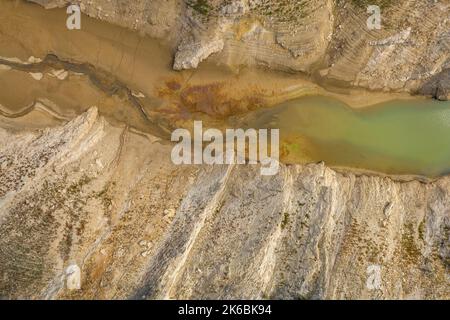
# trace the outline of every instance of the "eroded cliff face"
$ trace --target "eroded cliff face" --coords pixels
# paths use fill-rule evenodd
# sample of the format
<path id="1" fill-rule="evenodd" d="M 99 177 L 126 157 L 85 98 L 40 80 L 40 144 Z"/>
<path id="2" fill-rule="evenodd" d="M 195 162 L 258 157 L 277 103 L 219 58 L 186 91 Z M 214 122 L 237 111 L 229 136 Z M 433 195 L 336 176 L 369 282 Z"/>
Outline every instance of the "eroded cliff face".
<path id="1" fill-rule="evenodd" d="M 34 120 L 47 115 L 45 109 L 36 108 L 27 115 L 15 119 L 1 118 L 0 138 L 0 297 L 5 298 L 277 298 L 295 299 L 316 298 L 448 298 L 450 178 L 444 177 L 433 182 L 399 181 L 384 177 L 338 173 L 321 164 L 282 166 L 278 176 L 262 177 L 256 166 L 174 166 L 170 160 L 171 146 L 150 135 L 140 133 L 127 127 L 115 127 L 103 119 L 94 108 L 68 122 L 53 119 L 46 129 L 37 128 Z M 376 290 L 367 285 L 369 266 L 380 267 L 381 286 Z M 73 287 L 73 265 L 80 269 L 80 290 Z"/>
<path id="2" fill-rule="evenodd" d="M 246 0 L 139 1 L 107 0 L 76 1 L 58 0 L 30 0 L 50 8 L 70 3 L 80 3 L 82 11 L 91 16 L 137 30 L 171 43 L 174 51 L 174 69 L 196 68 L 201 61 L 208 58 L 235 67 L 259 65 L 273 69 L 310 74 L 321 83 L 333 86 L 354 86 L 378 90 L 402 91 L 425 94 L 441 99 L 448 99 L 449 89 L 447 73 L 450 68 L 450 2 L 446 0 L 434 1 L 410 0 L 399 3 L 393 1 L 319 0 L 286 1 Z M 366 9 L 369 4 L 381 6 L 382 29 L 369 30 L 366 22 L 369 16 Z"/>
<path id="3" fill-rule="evenodd" d="M 84 299 L 89 298 L 283 298 L 287 299 L 354 298 L 449 298 L 450 177 L 446 176 L 430 182 L 334 171 L 323 164 L 282 165 L 277 176 L 261 177 L 258 166 L 175 166 L 170 159 L 172 145 L 161 139 L 179 116 L 207 114 L 214 120 L 247 112 L 247 108 L 230 104 L 231 93 L 243 86 L 242 78 L 223 92 L 218 89 L 214 76 L 203 82 L 186 73 L 161 77 L 162 63 L 142 64 L 155 45 L 147 43 L 138 55 L 139 39 L 119 28 L 114 29 L 123 39 L 117 40 L 98 25 L 98 34 L 67 41 L 50 33 L 41 18 L 36 25 L 21 23 L 26 14 L 4 24 L 1 65 L 3 90 L 0 121 L 0 298 Z M 333 86 L 361 86 L 374 89 L 417 91 L 443 99 L 447 99 L 449 55 L 448 44 L 449 1 L 406 1 L 392 6 L 383 0 L 383 30 L 371 32 L 365 31 L 366 9 L 355 1 L 158 1 L 78 0 L 84 13 L 166 41 L 172 46 L 175 69 L 195 68 L 204 58 L 236 67 L 262 65 L 274 69 L 308 73 L 319 82 Z M 270 91 L 308 85 L 296 79 L 278 84 L 272 78 Z M 33 0 L 49 8 L 67 5 L 67 0 Z M 34 49 L 29 30 L 39 29 L 44 40 Z M 244 92 L 264 97 L 264 91 L 250 90 L 255 78 L 249 78 Z M 238 104 L 259 102 L 245 95 L 232 98 Z M 173 99 L 182 109 L 170 109 L 163 99 Z M 379 271 L 380 286 L 373 286 L 374 271 Z M 19 98 L 13 89 L 16 83 L 24 87 Z M 74 40 L 84 40 L 87 44 L 81 49 Z"/>

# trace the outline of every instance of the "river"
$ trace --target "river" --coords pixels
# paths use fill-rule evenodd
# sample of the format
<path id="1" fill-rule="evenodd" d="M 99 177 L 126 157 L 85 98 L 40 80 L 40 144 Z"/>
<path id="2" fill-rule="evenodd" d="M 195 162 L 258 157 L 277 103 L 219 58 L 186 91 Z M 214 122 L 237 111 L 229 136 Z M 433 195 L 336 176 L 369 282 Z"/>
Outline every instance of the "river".
<path id="1" fill-rule="evenodd" d="M 171 69 L 174 45 L 144 36 L 120 27 L 83 16 L 81 31 L 71 31 L 66 28 L 67 15 L 64 9 L 45 10 L 38 6 L 20 1 L 0 0 L 0 104 L 4 115 L 23 115 L 38 101 L 63 119 L 69 119 L 94 105 L 111 122 L 118 125 L 124 124 L 168 140 L 171 130 L 178 127 L 189 127 L 194 120 L 204 120 L 205 126 L 230 127 L 280 128 L 282 161 L 288 163 L 303 163 L 323 161 L 329 166 L 350 168 L 394 174 L 434 177 L 448 173 L 450 169 L 450 102 L 440 102 L 401 94 L 379 93 L 353 89 L 334 91 L 326 90 L 303 76 L 258 69 L 231 70 L 226 67 L 216 65 L 213 56 L 196 70 L 176 72 Z M 68 71 L 67 76 L 59 79 L 57 71 Z M 30 122 L 43 120 L 32 115 Z"/>

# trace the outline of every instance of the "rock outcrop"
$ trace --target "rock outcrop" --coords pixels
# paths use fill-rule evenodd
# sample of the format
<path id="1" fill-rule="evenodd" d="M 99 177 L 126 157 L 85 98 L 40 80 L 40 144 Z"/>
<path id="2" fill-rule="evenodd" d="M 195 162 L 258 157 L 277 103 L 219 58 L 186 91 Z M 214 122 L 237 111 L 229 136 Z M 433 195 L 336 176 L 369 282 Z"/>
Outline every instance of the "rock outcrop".
<path id="1" fill-rule="evenodd" d="M 335 86 L 355 86 L 375 90 L 416 92 L 434 76 L 450 67 L 450 4 L 448 0 L 433 1 L 411 0 L 395 3 L 391 1 L 371 1 L 371 5 L 379 5 L 381 10 L 381 29 L 368 29 L 367 20 L 371 14 L 367 12 L 367 5 L 365 1 L 304 0 L 300 1 L 234 0 L 145 1 L 101 0 L 79 1 L 57 0 L 31 0 L 49 8 L 66 5 L 70 2 L 80 3 L 83 11 L 88 15 L 134 29 L 171 43 L 174 51 L 174 69 L 196 68 L 200 62 L 208 57 L 234 67 L 258 65 L 280 70 L 310 74 L 319 82 Z"/>
<path id="2" fill-rule="evenodd" d="M 321 164 L 282 166 L 278 176 L 262 177 L 257 166 L 174 166 L 170 160 L 170 146 L 149 135 L 140 134 L 127 127 L 113 127 L 92 109 L 73 120 L 48 129 L 12 131 L 22 119 L 1 119 L 0 138 L 0 298 L 7 298 L 282 298 L 286 299 L 355 298 L 431 298 L 448 299 L 450 177 L 444 177 L 433 182 L 397 181 L 384 177 L 339 173 Z M 373 282 L 371 277 L 375 269 L 380 282 Z"/>
<path id="3" fill-rule="evenodd" d="M 450 69 L 447 69 L 434 76 L 425 83 L 420 89 L 420 93 L 423 95 L 430 96 L 436 99 L 440 100 L 445 101 L 450 99 Z"/>
<path id="4" fill-rule="evenodd" d="M 157 298 L 228 299 L 376 299 L 399 298 L 449 299 L 450 176 L 427 182 L 332 170 L 324 164 L 282 165 L 278 174 L 271 177 L 261 176 L 258 166 L 238 165 L 209 165 L 176 166 L 170 159 L 172 144 L 133 128 L 132 119 L 141 128 L 167 118 L 150 118 L 136 97 L 148 98 L 149 106 L 160 106 L 163 114 L 174 114 L 162 101 L 132 89 L 115 78 L 113 71 L 120 67 L 131 72 L 126 81 L 136 77 L 147 84 L 147 79 L 134 70 L 144 66 L 135 60 L 140 38 L 119 48 L 110 72 L 102 71 L 109 62 L 97 61 L 100 50 L 84 50 L 79 61 L 58 59 L 58 37 L 51 38 L 47 29 L 43 36 L 50 38 L 41 52 L 56 51 L 41 60 L 30 56 L 33 42 L 24 28 L 18 32 L 16 26 L 25 19 L 20 17 L 3 32 L 4 56 L 2 70 L 23 86 L 30 85 L 24 79 L 43 82 L 44 91 L 35 89 L 36 102 L 26 108 L 1 110 L 0 125 L 0 298 L 88 299 Z M 441 99 L 449 98 L 449 2 L 409 0 L 394 4 L 389 1 L 373 1 L 382 7 L 382 30 L 367 30 L 365 1 L 169 0 L 164 1 L 78 0 L 82 11 L 90 16 L 120 25 L 168 42 L 173 47 L 174 69 L 196 68 L 205 58 L 235 67 L 259 65 L 276 70 L 305 73 L 324 85 L 415 92 Z M 183 106 L 220 118 L 247 111 L 246 106 L 237 109 L 226 103 L 217 105 L 217 86 L 189 86 L 185 81 L 167 81 L 161 93 L 181 97 Z M 84 75 L 102 93 L 93 96 L 103 114 L 94 107 L 76 117 L 76 105 L 89 106 L 75 91 L 62 85 L 72 78 L 82 88 Z M 68 0 L 32 0 L 48 8 L 64 7 Z M 52 101 L 45 99 L 45 90 L 67 95 L 67 99 Z M 27 60 L 13 60 L 9 47 L 21 47 L 19 51 Z M 100 47 L 117 46 L 111 37 L 97 43 Z M 57 76 L 52 86 L 47 86 L 44 81 Z M 1 103 L 8 103 L 13 95 L 7 93 Z M 250 96 L 248 105 L 259 102 Z M 86 38 L 89 44 L 100 38 Z M 59 108 L 45 108 L 50 102 Z M 70 52 L 79 48 L 70 44 Z"/>

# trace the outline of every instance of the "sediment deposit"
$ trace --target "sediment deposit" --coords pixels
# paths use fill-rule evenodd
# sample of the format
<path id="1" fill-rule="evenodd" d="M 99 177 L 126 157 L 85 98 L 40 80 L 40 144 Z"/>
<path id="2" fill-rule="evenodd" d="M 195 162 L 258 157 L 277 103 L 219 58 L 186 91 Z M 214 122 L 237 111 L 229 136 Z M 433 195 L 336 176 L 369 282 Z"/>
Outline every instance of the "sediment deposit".
<path id="1" fill-rule="evenodd" d="M 49 9 L 68 5 L 67 0 L 32 0 L 42 6 L 0 0 L 6 9 L 17 5 L 21 14 L 0 13 L 0 127 L 0 298 L 63 299 L 175 298 L 292 299 L 388 299 L 449 299 L 450 177 L 446 176 L 431 180 L 334 170 L 321 163 L 282 165 L 276 176 L 260 176 L 258 165 L 175 166 L 170 159 L 172 145 L 166 140 L 170 130 L 196 118 L 218 126 L 233 117 L 300 95 L 315 94 L 338 96 L 353 106 L 365 105 L 410 93 L 418 93 L 443 100 L 448 99 L 448 71 L 450 67 L 450 3 L 446 1 L 375 1 L 383 10 L 383 29 L 367 31 L 365 1 L 247 1 L 103 0 L 75 1 L 89 18 L 83 16 L 84 31 L 70 34 L 65 29 L 65 13 Z M 367 283 L 373 266 L 380 269 L 381 287 L 373 289 Z M 227 67 L 226 74 L 216 64 Z"/>
<path id="2" fill-rule="evenodd" d="M 61 7 L 71 3 L 80 3 L 83 12 L 93 17 L 128 27 L 169 43 L 173 49 L 175 69 L 191 69 L 207 58 L 237 68 L 244 66 L 262 66 L 275 70 L 306 73 L 313 76 L 317 81 L 331 85 L 364 87 L 373 90 L 402 91 L 435 95 L 437 89 L 440 98 L 449 96 L 449 88 L 438 81 L 431 90 L 421 90 L 432 77 L 444 79 L 450 68 L 450 2 L 446 0 L 434 1 L 410 0 L 399 2 L 381 0 L 369 1 L 350 0 L 346 1 L 320 0 L 285 1 L 247 0 L 226 1 L 222 0 L 162 1 L 133 1 L 113 0 L 70 1 L 66 0 L 31 0 L 48 8 Z M 367 4 L 380 5 L 382 17 L 382 29 L 369 30 L 366 21 L 370 15 L 367 11 Z"/>

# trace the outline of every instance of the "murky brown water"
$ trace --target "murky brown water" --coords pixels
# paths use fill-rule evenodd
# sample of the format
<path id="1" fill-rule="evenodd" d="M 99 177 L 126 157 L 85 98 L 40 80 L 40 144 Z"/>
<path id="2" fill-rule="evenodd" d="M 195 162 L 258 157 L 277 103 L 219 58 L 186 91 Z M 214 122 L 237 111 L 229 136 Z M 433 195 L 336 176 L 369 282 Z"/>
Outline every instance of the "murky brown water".
<path id="1" fill-rule="evenodd" d="M 47 98 L 60 108 L 60 113 L 80 112 L 96 104 L 103 114 L 120 121 L 124 121 L 145 131 L 148 130 L 148 123 L 142 119 L 142 113 L 135 110 L 129 110 L 121 97 L 102 92 L 88 78 L 96 72 L 103 73 L 109 82 L 119 81 L 137 95 L 146 112 L 160 122 L 165 121 L 174 125 L 183 125 L 183 120 L 194 118 L 201 118 L 213 120 L 217 118 L 221 120 L 230 115 L 242 113 L 264 105 L 272 105 L 305 94 L 330 94 L 318 86 L 303 79 L 301 75 L 290 75 L 262 70 L 246 69 L 236 74 L 224 67 L 220 67 L 211 62 L 202 63 L 197 70 L 178 72 L 172 70 L 172 49 L 158 41 L 147 37 L 143 37 L 129 30 L 83 16 L 81 30 L 67 30 L 66 25 L 67 14 L 64 9 L 45 10 L 39 6 L 21 1 L 0 0 L 0 56 L 6 58 L 17 58 L 26 63 L 31 56 L 43 59 L 49 54 L 55 54 L 60 60 L 80 65 L 85 64 L 92 66 L 83 76 L 72 72 L 63 82 L 44 73 L 44 77 L 38 81 L 32 78 L 28 73 L 11 71 L 0 71 L 0 103 L 11 110 L 21 110 L 37 99 Z M 363 93 L 356 95 L 341 95 L 350 105 L 357 106 L 370 104 L 375 101 L 391 99 L 388 95 Z"/>
<path id="2" fill-rule="evenodd" d="M 404 173 L 434 175 L 448 172 L 446 154 L 433 153 L 433 147 L 424 149 L 407 143 L 404 126 L 397 126 L 399 130 L 390 130 L 380 137 L 375 132 L 393 124 L 388 116 L 380 114 L 370 126 L 360 126 L 371 117 L 355 120 L 355 114 L 342 112 L 341 100 L 356 108 L 400 98 L 406 117 L 415 113 L 414 108 L 423 101 L 401 94 L 369 93 L 361 90 L 348 90 L 347 94 L 329 92 L 300 76 L 256 69 L 243 69 L 237 74 L 223 66 L 217 66 L 212 58 L 195 70 L 176 72 L 171 69 L 173 48 L 148 37 L 143 37 L 129 30 L 83 16 L 81 30 L 70 31 L 66 27 L 67 14 L 63 9 L 45 10 L 38 6 L 21 1 L 0 0 L 0 108 L 3 116 L 11 117 L 20 116 L 36 127 L 58 123 L 46 119 L 44 109 L 53 114 L 55 119 L 69 119 L 95 105 L 110 122 L 119 125 L 126 125 L 167 139 L 174 128 L 189 127 L 193 120 L 203 120 L 206 126 L 222 128 L 242 124 L 242 119 L 248 119 L 246 125 L 280 127 L 283 140 L 283 160 L 289 162 L 324 161 L 335 166 L 347 166 L 393 173 Z M 283 101 L 310 95 L 337 99 L 328 101 L 325 108 L 321 97 L 310 99 L 307 107 L 301 98 L 282 105 Z M 372 145 L 375 136 L 389 141 L 389 135 L 398 135 L 397 144 Z M 45 108 L 34 112 L 32 117 L 23 117 L 37 102 Z M 439 141 L 439 135 L 432 134 L 435 143 L 446 144 L 447 140 Z M 324 130 L 322 125 L 331 121 L 330 130 Z M 346 135 L 336 129 L 349 127 Z M 413 108 L 409 110 L 406 101 L 412 101 Z M 354 142 L 353 136 L 367 138 Z M 432 129 L 434 119 L 426 127 Z M 421 121 L 414 117 L 416 125 Z"/>

